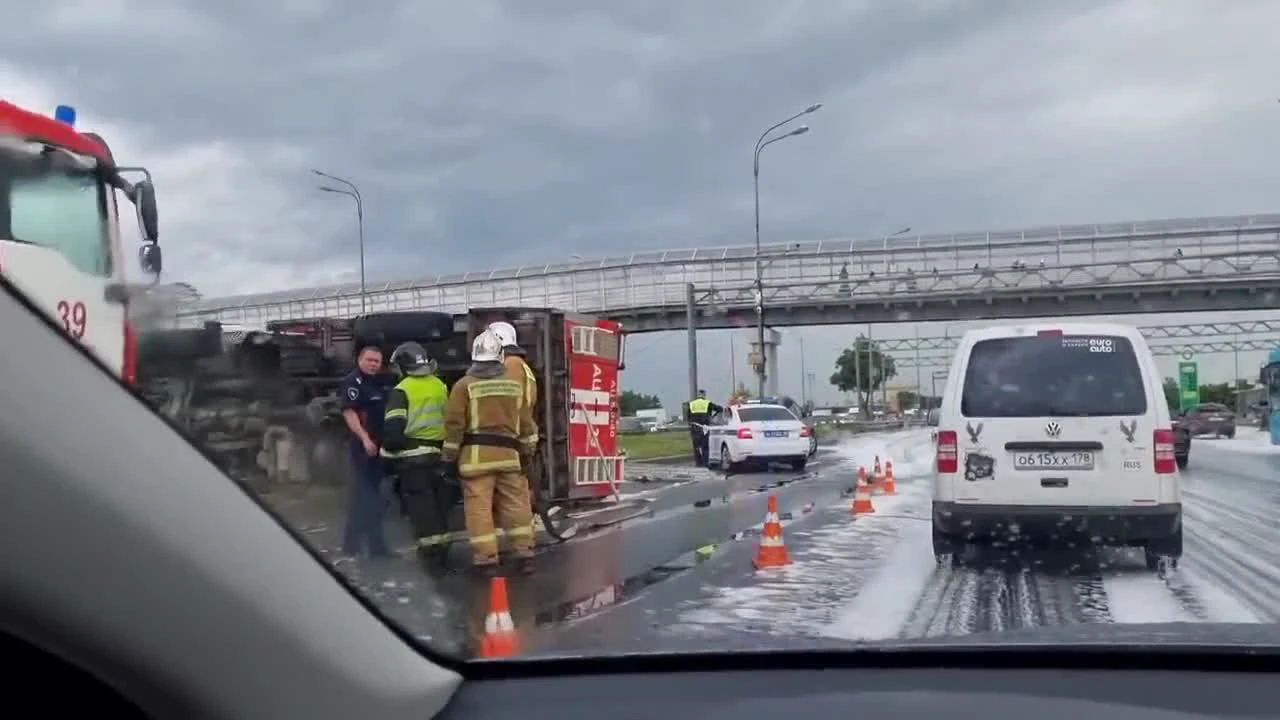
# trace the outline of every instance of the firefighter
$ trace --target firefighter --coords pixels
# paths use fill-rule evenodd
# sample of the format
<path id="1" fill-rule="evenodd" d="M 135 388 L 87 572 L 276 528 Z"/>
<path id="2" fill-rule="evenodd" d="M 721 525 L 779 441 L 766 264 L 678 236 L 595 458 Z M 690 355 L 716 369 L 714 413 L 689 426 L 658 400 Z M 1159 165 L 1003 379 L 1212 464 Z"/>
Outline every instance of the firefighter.
<path id="1" fill-rule="evenodd" d="M 525 401 L 532 408 L 536 408 L 537 392 L 537 380 L 536 375 L 525 360 L 526 352 L 517 344 L 516 329 L 509 323 L 500 321 L 489 324 L 488 328 L 499 340 L 503 345 L 504 365 L 509 369 L 519 369 L 525 378 Z"/>
<path id="2" fill-rule="evenodd" d="M 501 340 L 488 329 L 475 338 L 472 348 L 472 366 L 450 391 L 445 420 L 446 436 L 443 445 L 444 462 L 457 461 L 457 472 L 461 479 L 466 527 L 472 552 L 472 565 L 484 575 L 496 572 L 499 552 L 498 539 L 495 533 L 495 515 L 519 563 L 519 570 L 526 574 L 533 572 L 533 534 L 531 506 L 527 482 L 522 473 L 522 462 L 533 453 L 539 439 L 531 407 L 525 400 L 524 373 L 504 367 Z"/>
<path id="3" fill-rule="evenodd" d="M 695 462 L 695 466 L 706 466 L 709 449 L 709 439 L 707 426 L 713 416 L 722 412 L 722 408 L 706 399 L 706 391 L 700 389 L 696 398 L 688 402 L 688 421 Z"/>
<path id="4" fill-rule="evenodd" d="M 488 328 L 499 340 L 503 347 L 504 364 L 509 372 L 518 371 L 525 379 L 525 402 L 534 412 L 537 408 L 537 377 L 525 359 L 526 352 L 518 345 L 515 327 L 506 321 L 498 321 L 489 324 Z M 535 494 L 531 482 L 532 478 L 539 477 L 541 469 L 537 463 L 538 455 L 536 451 L 526 457 L 522 469 L 527 483 L 530 483 L 530 500 L 532 504 Z M 538 417 L 535 411 L 534 417 Z"/>
<path id="5" fill-rule="evenodd" d="M 436 365 L 419 343 L 407 342 L 393 350 L 389 364 L 400 380 L 388 395 L 383 425 L 382 455 L 397 478 L 397 490 L 417 543 L 419 556 L 429 570 L 446 570 L 449 549 L 448 516 L 456 500 L 455 487 L 445 476 L 441 455 L 444 438 L 444 413 L 448 398 L 447 385 L 435 375 Z"/>

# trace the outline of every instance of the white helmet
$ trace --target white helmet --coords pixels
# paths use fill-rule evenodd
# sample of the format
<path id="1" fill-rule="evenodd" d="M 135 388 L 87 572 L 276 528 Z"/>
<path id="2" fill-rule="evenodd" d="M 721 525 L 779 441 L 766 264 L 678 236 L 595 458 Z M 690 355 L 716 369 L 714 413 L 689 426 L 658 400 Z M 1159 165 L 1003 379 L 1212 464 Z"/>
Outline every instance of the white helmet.
<path id="1" fill-rule="evenodd" d="M 485 330 L 474 339 L 470 358 L 475 362 L 495 362 L 502 360 L 502 343 L 495 333 L 489 330 Z"/>
<path id="2" fill-rule="evenodd" d="M 499 321 L 488 324 L 488 331 L 494 334 L 499 340 L 503 347 L 510 347 L 518 345 L 517 341 L 516 330 L 510 323 L 503 321 Z"/>

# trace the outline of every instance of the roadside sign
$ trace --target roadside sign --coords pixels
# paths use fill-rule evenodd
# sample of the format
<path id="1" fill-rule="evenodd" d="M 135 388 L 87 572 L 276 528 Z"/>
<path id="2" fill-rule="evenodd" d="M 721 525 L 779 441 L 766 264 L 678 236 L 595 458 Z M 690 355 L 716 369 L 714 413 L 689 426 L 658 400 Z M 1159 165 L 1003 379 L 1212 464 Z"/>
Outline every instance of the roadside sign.
<path id="1" fill-rule="evenodd" d="M 1186 410 L 1199 404 L 1200 400 L 1197 363 L 1193 361 L 1183 361 L 1178 364 L 1179 409 Z"/>

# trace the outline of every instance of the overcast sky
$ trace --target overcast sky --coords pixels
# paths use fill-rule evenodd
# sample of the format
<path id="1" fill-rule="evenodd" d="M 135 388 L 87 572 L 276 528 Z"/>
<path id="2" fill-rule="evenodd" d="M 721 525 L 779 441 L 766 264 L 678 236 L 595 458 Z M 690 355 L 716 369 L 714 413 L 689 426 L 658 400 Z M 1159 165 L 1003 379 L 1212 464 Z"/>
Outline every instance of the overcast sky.
<path id="1" fill-rule="evenodd" d="M 825 106 L 807 119 L 813 131 L 767 149 L 761 183 L 763 233 L 772 241 L 884 235 L 907 226 L 920 233 L 1280 210 L 1280 45 L 1280 2 L 1269 0 L 1075 0 L 1066 3 L 996 0 L 512 0 L 340 2 L 333 0 L 51 0 L 36 4 L 5 0 L 0 95 L 37 110 L 76 104 L 82 127 L 104 133 L 122 163 L 150 166 L 158 184 L 168 279 L 189 281 L 208 296 L 353 280 L 358 267 L 353 206 L 345 197 L 317 192 L 313 166 L 351 179 L 365 194 L 369 277 L 392 279 L 673 247 L 751 242 L 751 146 L 762 129 L 816 101 Z M 677 402 L 684 394 L 683 337 L 637 336 L 625 385 Z M 821 382 L 853 329 L 805 329 L 807 363 Z M 708 391 L 728 390 L 728 333 L 708 333 L 702 358 Z M 798 342 L 784 350 L 784 388 L 799 394 Z M 1210 359 L 1202 376 L 1233 374 L 1233 357 Z M 1245 375 L 1254 374 L 1259 355 L 1241 354 Z M 876 334 L 911 335 L 913 327 L 885 328 Z"/>

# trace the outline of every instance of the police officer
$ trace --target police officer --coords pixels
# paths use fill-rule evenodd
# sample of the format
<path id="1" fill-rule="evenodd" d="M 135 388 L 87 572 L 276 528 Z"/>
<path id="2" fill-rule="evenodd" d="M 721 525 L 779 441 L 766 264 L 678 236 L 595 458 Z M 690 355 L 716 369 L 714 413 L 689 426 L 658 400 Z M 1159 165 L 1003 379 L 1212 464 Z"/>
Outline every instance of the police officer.
<path id="1" fill-rule="evenodd" d="M 444 413 L 448 398 L 447 385 L 435 375 L 436 364 L 418 343 L 409 342 L 396 347 L 388 362 L 400 380 L 388 395 L 382 435 L 382 456 L 388 459 L 390 467 L 398 479 L 398 492 L 418 545 L 419 555 L 429 569 L 446 569 L 448 556 L 448 515 L 456 501 L 455 486 L 444 477 L 441 450 L 445 436 Z"/>
<path id="2" fill-rule="evenodd" d="M 373 557 L 392 557 L 384 535 L 383 516 L 385 505 L 383 482 L 382 461 L 379 455 L 385 400 L 389 379 L 382 371 L 383 359 L 382 351 L 377 346 L 368 346 L 361 349 L 357 357 L 357 368 L 342 380 L 340 387 L 342 414 L 351 436 L 350 452 L 354 473 L 348 504 L 343 544 L 344 553 L 354 556 L 366 551 Z"/>
<path id="3" fill-rule="evenodd" d="M 688 422 L 696 466 L 706 466 L 708 454 L 708 432 L 706 427 L 714 415 L 722 412 L 722 408 L 706 399 L 706 391 L 700 389 L 696 398 L 688 402 Z"/>

